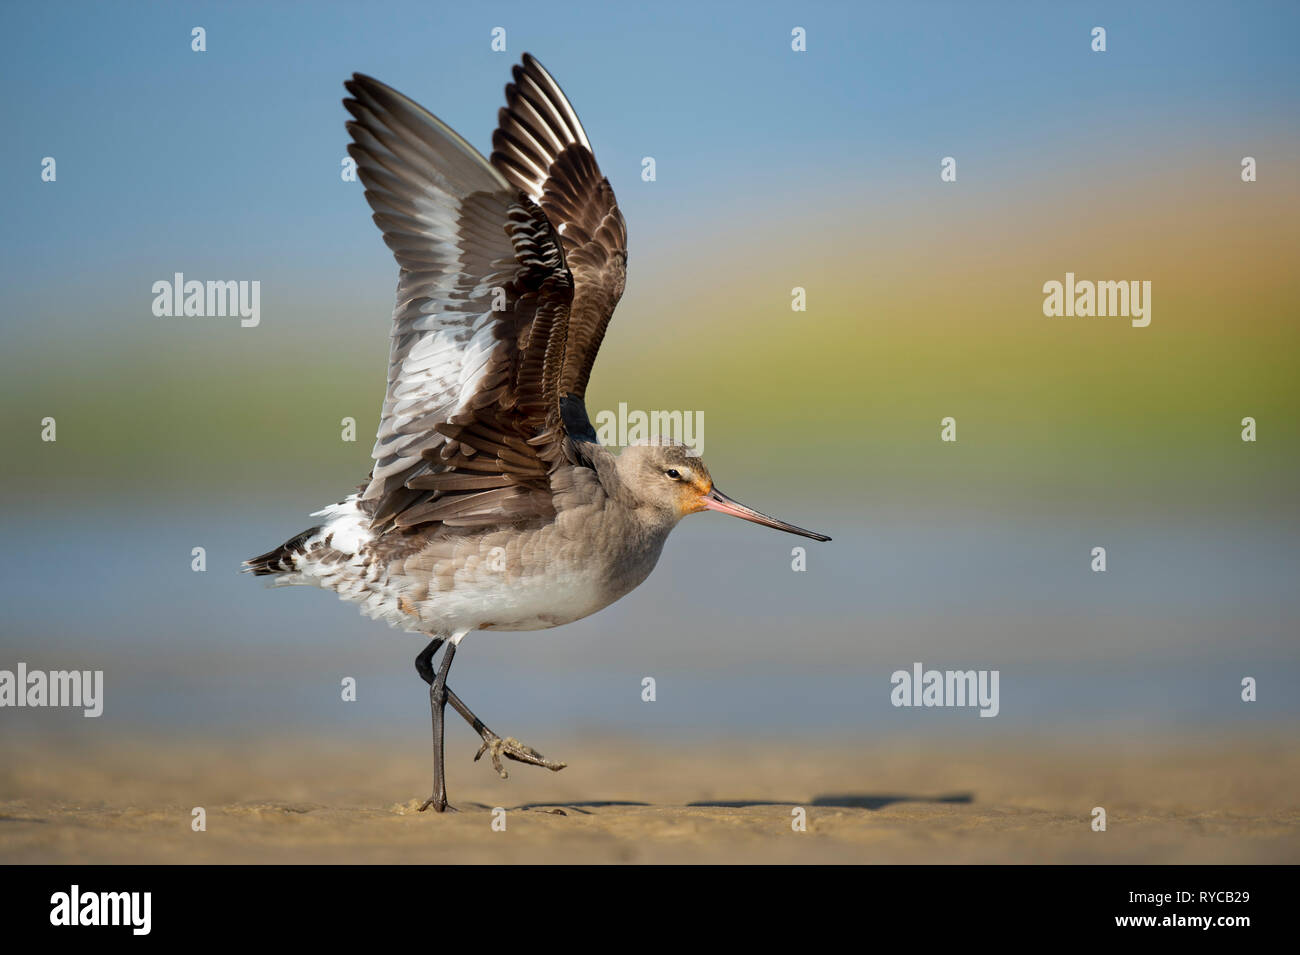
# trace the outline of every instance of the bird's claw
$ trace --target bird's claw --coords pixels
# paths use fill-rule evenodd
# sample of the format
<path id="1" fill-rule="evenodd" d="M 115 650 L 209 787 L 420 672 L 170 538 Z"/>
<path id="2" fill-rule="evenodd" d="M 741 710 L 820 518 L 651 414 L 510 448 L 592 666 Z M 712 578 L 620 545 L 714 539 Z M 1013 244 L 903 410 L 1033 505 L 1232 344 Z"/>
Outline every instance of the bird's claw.
<path id="1" fill-rule="evenodd" d="M 487 752 L 490 756 L 493 767 L 501 778 L 508 778 L 508 773 L 501 762 L 502 757 L 528 764 L 543 767 L 553 771 L 564 769 L 567 763 L 548 760 L 535 750 L 512 737 L 505 739 L 490 733 L 483 736 L 484 741 L 474 758 L 476 762 Z"/>
<path id="2" fill-rule="evenodd" d="M 432 806 L 437 813 L 458 812 L 456 808 L 448 804 L 444 797 L 441 801 L 434 796 L 431 796 L 418 807 L 417 811 L 423 813 Z"/>

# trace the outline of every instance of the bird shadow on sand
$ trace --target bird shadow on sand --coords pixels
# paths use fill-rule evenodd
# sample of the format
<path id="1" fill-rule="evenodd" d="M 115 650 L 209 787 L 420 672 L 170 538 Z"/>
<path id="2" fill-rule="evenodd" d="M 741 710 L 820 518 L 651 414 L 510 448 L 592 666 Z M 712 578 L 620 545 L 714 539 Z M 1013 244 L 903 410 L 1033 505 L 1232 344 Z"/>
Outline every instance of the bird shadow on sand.
<path id="1" fill-rule="evenodd" d="M 553 812 L 558 809 L 571 810 L 580 814 L 589 815 L 593 809 L 620 807 L 649 807 L 649 803 L 634 801 L 599 800 L 595 801 L 553 803 L 537 802 L 516 806 L 515 810 Z"/>
<path id="2" fill-rule="evenodd" d="M 688 806 L 702 808 L 747 808 L 765 806 L 808 806 L 826 808 L 844 808 L 877 810 L 899 803 L 972 804 L 975 798 L 971 792 L 931 796 L 910 794 L 832 794 L 816 796 L 811 801 L 753 800 L 740 800 L 726 801 L 716 800 L 692 802 Z"/>
<path id="3" fill-rule="evenodd" d="M 687 808 L 749 808 L 771 806 L 793 806 L 878 810 L 897 803 L 970 804 L 974 802 L 974 795 L 970 792 L 935 795 L 897 794 L 831 794 L 816 796 L 812 800 L 800 801 L 768 799 L 740 800 L 710 800 L 687 803 Z M 595 810 L 620 807 L 653 808 L 652 804 L 638 801 L 599 800 L 594 801 L 554 803 L 536 802 L 516 806 L 514 810 L 566 814 L 572 812 L 588 816 Z"/>

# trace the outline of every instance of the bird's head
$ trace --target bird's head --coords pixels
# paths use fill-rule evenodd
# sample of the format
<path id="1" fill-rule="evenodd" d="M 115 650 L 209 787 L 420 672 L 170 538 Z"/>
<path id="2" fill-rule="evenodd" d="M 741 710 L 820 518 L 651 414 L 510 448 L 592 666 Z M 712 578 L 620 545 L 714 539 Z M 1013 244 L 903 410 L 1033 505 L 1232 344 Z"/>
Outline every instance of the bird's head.
<path id="1" fill-rule="evenodd" d="M 830 541 L 828 537 L 776 519 L 741 504 L 718 490 L 703 459 L 684 445 L 669 443 L 630 445 L 618 458 L 618 474 L 639 504 L 653 508 L 672 523 L 689 514 L 710 509 L 769 527 L 821 541 Z"/>

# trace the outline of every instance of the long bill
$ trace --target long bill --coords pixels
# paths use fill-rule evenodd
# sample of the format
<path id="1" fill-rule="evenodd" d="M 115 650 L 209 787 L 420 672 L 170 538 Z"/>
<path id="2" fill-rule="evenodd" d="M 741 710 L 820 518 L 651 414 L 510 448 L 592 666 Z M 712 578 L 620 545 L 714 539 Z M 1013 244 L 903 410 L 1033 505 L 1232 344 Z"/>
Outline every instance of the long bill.
<path id="1" fill-rule="evenodd" d="M 713 488 L 700 499 L 705 508 L 740 518 L 765 526 L 820 541 L 831 541 L 830 537 L 778 520 L 746 506 Z"/>

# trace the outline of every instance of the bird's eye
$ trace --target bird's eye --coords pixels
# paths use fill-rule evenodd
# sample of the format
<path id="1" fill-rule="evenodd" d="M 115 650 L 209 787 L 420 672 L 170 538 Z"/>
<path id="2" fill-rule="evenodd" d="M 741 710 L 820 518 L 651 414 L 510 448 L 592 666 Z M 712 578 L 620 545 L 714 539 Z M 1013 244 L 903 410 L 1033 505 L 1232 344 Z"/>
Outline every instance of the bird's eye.
<path id="1" fill-rule="evenodd" d="M 681 476 L 679 472 L 675 469 L 669 469 L 664 472 L 669 478 L 676 480 L 680 480 Z"/>

